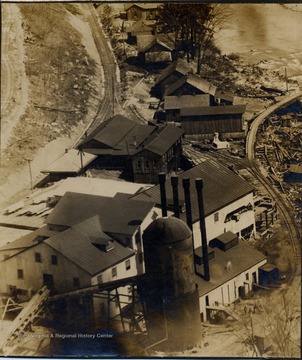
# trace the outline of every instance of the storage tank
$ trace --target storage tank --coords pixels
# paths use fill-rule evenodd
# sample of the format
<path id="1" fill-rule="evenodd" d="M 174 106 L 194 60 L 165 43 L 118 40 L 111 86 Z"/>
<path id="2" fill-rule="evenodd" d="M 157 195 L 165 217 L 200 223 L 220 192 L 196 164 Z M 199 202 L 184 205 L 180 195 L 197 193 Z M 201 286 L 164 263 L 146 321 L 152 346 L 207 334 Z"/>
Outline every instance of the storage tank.
<path id="1" fill-rule="evenodd" d="M 143 234 L 146 274 L 142 294 L 145 300 L 149 335 L 153 336 L 154 340 L 161 341 L 157 348 L 164 350 L 175 351 L 182 351 L 193 347 L 199 343 L 201 339 L 201 328 L 199 306 L 198 290 L 195 281 L 194 262 L 192 240 L 192 232 L 185 222 L 177 218 L 171 217 L 158 218 L 150 224 Z"/>

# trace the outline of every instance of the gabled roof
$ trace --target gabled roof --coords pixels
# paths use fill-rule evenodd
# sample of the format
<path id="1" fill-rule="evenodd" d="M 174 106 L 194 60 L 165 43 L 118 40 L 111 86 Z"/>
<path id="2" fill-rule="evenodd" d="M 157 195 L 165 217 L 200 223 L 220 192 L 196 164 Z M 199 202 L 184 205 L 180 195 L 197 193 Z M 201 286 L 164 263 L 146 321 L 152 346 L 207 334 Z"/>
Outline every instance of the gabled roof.
<path id="1" fill-rule="evenodd" d="M 98 126 L 88 137 L 84 139 L 78 147 L 90 153 L 97 154 L 133 155 L 132 154 L 136 153 L 141 143 L 143 143 L 152 133 L 157 127 L 139 124 L 121 115 L 116 115 Z"/>
<path id="2" fill-rule="evenodd" d="M 0 251 L 11 250 L 15 250 L 20 249 L 20 250 L 34 246 L 38 244 L 37 239 L 38 235 L 36 230 L 9 243 L 5 245 L 0 247 Z"/>
<path id="3" fill-rule="evenodd" d="M 199 214 L 195 184 L 195 178 L 202 178 L 204 186 L 203 191 L 205 214 L 207 216 L 232 203 L 250 193 L 254 192 L 254 187 L 242 179 L 237 175 L 219 163 L 211 159 L 209 159 L 187 171 L 184 172 L 179 175 L 179 202 L 185 202 L 184 194 L 182 186 L 182 178 L 189 178 L 191 183 L 191 196 L 192 216 L 193 222 L 199 221 Z M 132 199 L 150 201 L 159 205 L 161 204 L 159 184 L 149 189 L 133 196 Z M 167 179 L 166 184 L 166 189 L 167 199 L 173 199 L 173 193 L 170 179 Z M 180 215 L 185 219 L 185 214 Z"/>
<path id="4" fill-rule="evenodd" d="M 216 88 L 217 87 L 213 85 L 207 81 L 199 77 L 198 75 L 194 74 L 187 74 L 189 75 L 185 75 L 169 86 L 167 88 L 164 93 L 164 97 L 172 94 L 186 84 L 188 84 L 200 91 L 206 94 L 209 94 L 215 96 Z"/>
<path id="5" fill-rule="evenodd" d="M 189 73 L 192 69 L 188 63 L 184 60 L 179 60 L 172 63 L 161 72 L 161 74 L 155 83 L 155 85 L 159 84 L 161 82 L 174 72 L 177 72 L 183 75 L 185 75 Z"/>
<path id="6" fill-rule="evenodd" d="M 94 140 L 108 147 L 113 148 L 120 142 L 123 137 L 128 133 L 136 126 L 135 122 L 121 115 L 117 115 L 101 123 L 96 129 L 91 132 L 91 134 L 84 139 L 79 146 L 80 149 L 83 145 L 88 143 L 89 141 Z"/>
<path id="7" fill-rule="evenodd" d="M 173 125 L 165 125 L 167 126 L 160 127 L 156 133 L 154 133 L 153 137 L 145 144 L 141 151 L 146 150 L 148 150 L 160 156 L 163 156 L 184 133 L 185 132 L 181 129 Z"/>
<path id="8" fill-rule="evenodd" d="M 210 104 L 210 98 L 209 94 L 200 94 L 198 95 L 193 95 L 171 96 L 166 96 L 164 100 L 164 110 L 177 110 L 182 108 L 191 107 L 209 106 Z"/>
<path id="9" fill-rule="evenodd" d="M 140 47 L 139 51 L 144 53 L 147 52 L 148 52 L 153 49 L 151 48 L 157 47 L 156 51 L 170 51 L 170 52 L 174 49 L 174 45 L 164 40 L 159 38 L 160 37 L 155 37 L 151 43 L 145 45 Z"/>
<path id="10" fill-rule="evenodd" d="M 76 174 L 82 170 L 82 165 L 83 163 L 83 169 L 97 157 L 91 154 L 85 153 L 82 154 L 82 163 L 81 163 L 81 156 L 78 150 L 70 149 L 61 156 L 51 164 L 45 169 L 40 172 L 45 173 L 71 173 Z"/>
<path id="11" fill-rule="evenodd" d="M 108 252 L 101 250 L 93 244 L 93 241 L 102 240 L 110 241 L 112 239 L 103 232 L 100 223 L 99 217 L 96 215 L 44 241 L 48 245 L 67 258 L 76 265 L 78 266 L 91 275 L 95 275 L 109 268 L 134 255 L 134 251 L 121 245 L 117 242 L 113 241 L 113 249 Z"/>
<path id="12" fill-rule="evenodd" d="M 149 10 L 154 9 L 154 10 L 158 9 L 159 5 L 160 4 L 154 3 L 134 3 L 127 5 L 125 5 L 125 11 L 126 11 L 135 6 L 136 7 L 138 7 L 144 10 Z"/>
<path id="13" fill-rule="evenodd" d="M 216 106 L 202 107 L 182 108 L 180 111 L 180 116 L 189 116 L 208 115 L 221 115 L 240 114 L 244 114 L 246 109 L 246 105 L 226 105 L 224 106 Z"/>
<path id="14" fill-rule="evenodd" d="M 112 233 L 128 235 L 133 235 L 134 233 L 146 217 L 151 210 L 153 206 L 152 202 L 130 200 L 114 198 L 77 193 L 67 192 L 61 199 L 47 218 L 45 223 L 50 224 L 71 227 L 98 214 L 102 228 L 105 233 Z"/>

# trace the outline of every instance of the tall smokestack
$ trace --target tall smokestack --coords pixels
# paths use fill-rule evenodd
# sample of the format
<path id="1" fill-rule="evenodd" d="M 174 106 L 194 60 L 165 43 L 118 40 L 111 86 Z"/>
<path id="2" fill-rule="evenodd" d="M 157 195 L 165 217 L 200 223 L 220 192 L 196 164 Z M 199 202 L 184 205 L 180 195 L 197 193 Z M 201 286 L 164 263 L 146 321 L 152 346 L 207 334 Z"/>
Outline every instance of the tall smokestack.
<path id="1" fill-rule="evenodd" d="M 192 212 L 191 207 L 190 188 L 190 179 L 188 178 L 184 178 L 183 180 L 183 184 L 185 199 L 186 212 L 186 216 L 187 224 L 192 231 Z"/>
<path id="2" fill-rule="evenodd" d="M 179 202 L 178 189 L 178 177 L 176 176 L 171 176 L 171 183 L 173 191 L 173 195 L 174 213 L 175 217 L 180 218 Z"/>
<path id="3" fill-rule="evenodd" d="M 208 254 L 207 239 L 205 221 L 204 207 L 203 196 L 203 183 L 202 179 L 198 178 L 195 181 L 197 193 L 198 204 L 199 208 L 200 226 L 201 235 L 202 243 L 202 248 L 204 267 L 204 279 L 207 281 L 211 280 L 210 279 L 209 263 Z"/>
<path id="4" fill-rule="evenodd" d="M 161 204 L 162 212 L 162 217 L 167 217 L 167 210 L 166 193 L 166 176 L 164 172 L 162 172 L 158 174 L 160 189 Z"/>

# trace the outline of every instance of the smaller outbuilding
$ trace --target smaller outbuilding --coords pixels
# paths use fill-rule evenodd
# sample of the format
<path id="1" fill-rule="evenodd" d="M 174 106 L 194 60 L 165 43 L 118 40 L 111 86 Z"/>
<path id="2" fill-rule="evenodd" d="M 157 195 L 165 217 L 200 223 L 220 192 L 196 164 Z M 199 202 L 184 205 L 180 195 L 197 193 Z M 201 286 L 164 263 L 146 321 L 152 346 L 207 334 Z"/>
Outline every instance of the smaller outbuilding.
<path id="1" fill-rule="evenodd" d="M 136 21 L 141 20 L 152 20 L 156 19 L 159 14 L 160 8 L 159 9 L 159 4 L 155 3 L 131 3 L 125 5 L 125 10 L 127 17 L 127 21 L 132 20 Z"/>

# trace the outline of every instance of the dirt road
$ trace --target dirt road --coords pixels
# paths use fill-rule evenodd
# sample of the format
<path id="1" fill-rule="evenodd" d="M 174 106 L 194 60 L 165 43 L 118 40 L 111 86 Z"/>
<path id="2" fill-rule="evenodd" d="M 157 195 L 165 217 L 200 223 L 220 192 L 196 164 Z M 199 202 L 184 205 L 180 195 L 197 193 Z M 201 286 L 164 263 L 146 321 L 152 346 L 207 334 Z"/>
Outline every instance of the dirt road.
<path id="1" fill-rule="evenodd" d="M 21 116 L 24 112 L 26 108 L 28 100 L 28 83 L 25 71 L 24 59 L 23 36 L 22 22 L 20 13 L 16 4 L 2 4 L 1 6 L 3 11 L 2 20 L 2 35 L 1 50 L 2 54 L 1 69 L 1 99 L 2 97 L 1 106 L 2 121 L 1 146 L 2 150 L 6 148 L 9 142 L 10 136 L 14 127 L 18 122 Z"/>

